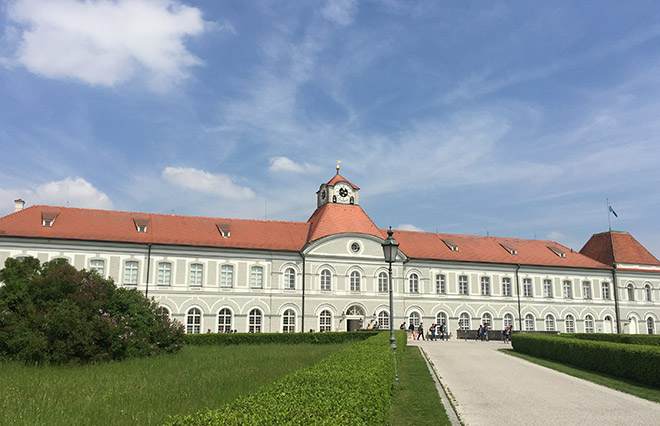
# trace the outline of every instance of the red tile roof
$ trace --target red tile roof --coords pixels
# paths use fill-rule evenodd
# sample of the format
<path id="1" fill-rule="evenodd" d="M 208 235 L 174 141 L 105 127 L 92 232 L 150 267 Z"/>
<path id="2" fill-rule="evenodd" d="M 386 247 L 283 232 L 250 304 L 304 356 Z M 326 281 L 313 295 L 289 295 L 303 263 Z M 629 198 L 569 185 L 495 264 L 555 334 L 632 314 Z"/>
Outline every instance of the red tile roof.
<path id="1" fill-rule="evenodd" d="M 289 222 L 231 219 L 139 213 L 44 206 L 33 206 L 0 219 L 0 236 L 14 236 L 98 241 L 167 244 L 189 246 L 226 247 L 298 251 L 304 245 L 309 225 L 302 222 Z M 42 214 L 45 211 L 58 214 L 52 227 L 42 227 Z M 146 233 L 138 233 L 134 219 L 148 219 Z M 224 238 L 218 229 L 217 224 L 230 225 L 231 233 L 229 238 Z"/>
<path id="2" fill-rule="evenodd" d="M 345 205 L 328 203 L 318 208 L 308 220 L 311 227 L 308 241 L 311 242 L 330 235 L 342 233 L 359 233 L 373 235 L 383 239 L 386 239 L 386 231 L 380 231 L 360 206 L 356 205 Z"/>
<path id="3" fill-rule="evenodd" d="M 359 187 L 353 184 L 347 180 L 337 173 L 327 184 L 329 186 L 333 186 L 339 182 L 345 182 L 349 184 L 353 189 L 357 190 L 361 189 Z"/>
<path id="4" fill-rule="evenodd" d="M 550 266 L 609 269 L 609 266 L 590 258 L 552 241 L 534 240 L 448 234 L 439 234 L 419 232 L 395 230 L 394 237 L 400 244 L 400 250 L 413 259 L 427 259 L 453 261 L 476 262 Z M 455 244 L 458 251 L 453 251 L 449 246 Z M 556 252 L 563 253 L 565 257 L 560 257 Z M 514 250 L 516 254 L 512 254 L 507 248 Z"/>
<path id="5" fill-rule="evenodd" d="M 387 230 L 378 228 L 360 206 L 330 203 L 318 208 L 307 222 L 288 222 L 182 216 L 43 206 L 33 206 L 7 216 L 0 218 L 0 237 L 7 236 L 97 241 L 166 244 L 186 246 L 241 248 L 272 250 L 299 251 L 309 242 L 331 235 L 343 233 L 361 233 L 385 239 Z M 400 249 L 408 258 L 454 261 L 609 269 L 612 265 L 598 258 L 591 258 L 551 241 L 547 241 L 417 232 L 396 230 L 394 236 L 400 244 Z M 56 214 L 52 227 L 42 227 L 43 213 Z M 660 263 L 635 241 L 641 250 L 654 261 L 641 263 L 656 265 Z M 139 233 L 136 228 L 136 220 L 147 225 L 146 233 Z M 220 229 L 229 234 L 228 239 L 221 234 Z M 455 244 L 458 250 L 453 252 L 450 246 Z"/>
<path id="6" fill-rule="evenodd" d="M 660 266 L 660 262 L 631 235 L 625 232 L 611 231 L 598 234 L 594 234 L 580 251 L 584 255 L 611 266 L 614 262 L 618 263 Z"/>

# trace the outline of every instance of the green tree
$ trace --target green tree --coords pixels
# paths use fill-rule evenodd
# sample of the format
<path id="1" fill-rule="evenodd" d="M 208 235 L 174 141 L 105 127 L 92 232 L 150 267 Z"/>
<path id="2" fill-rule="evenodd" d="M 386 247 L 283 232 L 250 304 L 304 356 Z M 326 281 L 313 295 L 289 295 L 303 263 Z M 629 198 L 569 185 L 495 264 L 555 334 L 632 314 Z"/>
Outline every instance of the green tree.
<path id="1" fill-rule="evenodd" d="M 176 351 L 183 345 L 183 328 L 161 311 L 157 303 L 148 299 L 137 290 L 116 288 L 112 280 L 104 279 L 94 271 L 78 270 L 63 260 L 56 260 L 42 264 L 36 259 L 29 257 L 21 261 L 11 258 L 5 262 L 5 268 L 0 271 L 0 335 L 0 357 L 19 360 L 28 363 L 80 363 L 119 360 L 129 357 L 138 357 Z"/>

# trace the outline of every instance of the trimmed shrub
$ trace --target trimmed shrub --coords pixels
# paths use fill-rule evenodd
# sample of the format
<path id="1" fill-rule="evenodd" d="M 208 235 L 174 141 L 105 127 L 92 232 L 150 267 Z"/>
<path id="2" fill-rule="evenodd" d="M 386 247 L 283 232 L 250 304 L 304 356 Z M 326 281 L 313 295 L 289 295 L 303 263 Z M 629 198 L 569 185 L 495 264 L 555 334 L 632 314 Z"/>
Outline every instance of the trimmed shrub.
<path id="1" fill-rule="evenodd" d="M 14 359 L 29 364 L 45 364 L 80 363 L 119 360 L 130 357 L 140 357 L 178 350 L 183 343 L 183 329 L 180 324 L 171 322 L 168 316 L 160 310 L 158 304 L 145 298 L 141 292 L 116 287 L 112 281 L 101 278 L 96 272 L 78 270 L 61 259 L 41 264 L 37 259 L 27 258 L 21 262 L 9 257 L 0 273 L 0 281 L 5 283 L 0 288 L 0 358 Z"/>
<path id="2" fill-rule="evenodd" d="M 388 344 L 389 333 L 381 332 L 366 340 L 356 343 L 341 351 L 333 354 L 314 366 L 300 370 L 265 387 L 257 393 L 245 396 L 217 410 L 175 418 L 169 425 L 253 425 L 369 425 L 386 424 L 388 412 L 394 387 L 393 354 Z M 405 333 L 397 333 L 397 343 L 405 346 Z"/>
<path id="3" fill-rule="evenodd" d="M 604 341 L 618 343 L 643 345 L 660 346 L 660 335 L 619 334 L 603 333 L 566 333 L 559 335 L 562 337 L 596 341 Z"/>
<path id="4" fill-rule="evenodd" d="M 218 333 L 196 334 L 189 334 L 185 336 L 185 340 L 186 344 L 195 345 L 230 345 L 253 344 L 268 344 L 272 343 L 289 344 L 335 344 L 354 341 L 361 341 L 380 333 L 377 331 L 362 331 L 358 332 L 335 332 L 313 333 Z"/>
<path id="5" fill-rule="evenodd" d="M 588 370 L 630 380 L 660 389 L 660 347 L 645 345 L 626 344 L 543 335 L 521 334 L 513 334 L 512 339 L 512 345 L 515 350 L 522 353 L 567 364 Z"/>

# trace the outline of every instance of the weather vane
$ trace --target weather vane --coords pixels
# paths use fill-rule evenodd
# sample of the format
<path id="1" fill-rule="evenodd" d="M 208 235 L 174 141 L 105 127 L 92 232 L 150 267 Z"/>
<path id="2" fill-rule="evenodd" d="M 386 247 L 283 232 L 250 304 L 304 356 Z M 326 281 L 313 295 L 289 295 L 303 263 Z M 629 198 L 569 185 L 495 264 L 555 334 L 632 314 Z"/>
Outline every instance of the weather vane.
<path id="1" fill-rule="evenodd" d="M 340 167 L 340 163 L 343 161 L 341 160 L 337 160 L 336 171 L 337 169 L 337 174 L 339 173 Z"/>

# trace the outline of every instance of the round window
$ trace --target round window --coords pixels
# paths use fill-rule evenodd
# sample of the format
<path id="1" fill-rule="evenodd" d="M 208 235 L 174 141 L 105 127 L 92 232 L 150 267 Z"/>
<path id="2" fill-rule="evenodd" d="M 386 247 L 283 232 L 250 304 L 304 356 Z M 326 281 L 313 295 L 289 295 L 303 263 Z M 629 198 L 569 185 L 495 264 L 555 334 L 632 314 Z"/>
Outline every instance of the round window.
<path id="1" fill-rule="evenodd" d="M 351 245 L 351 250 L 355 253 L 359 252 L 361 247 L 360 248 L 360 244 L 357 242 L 353 242 Z"/>

